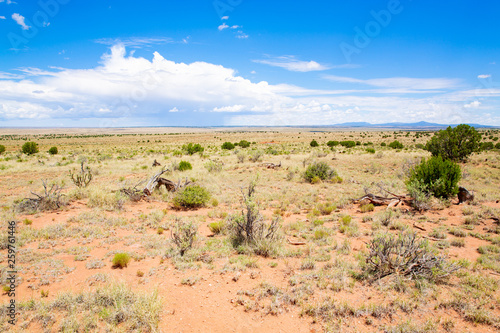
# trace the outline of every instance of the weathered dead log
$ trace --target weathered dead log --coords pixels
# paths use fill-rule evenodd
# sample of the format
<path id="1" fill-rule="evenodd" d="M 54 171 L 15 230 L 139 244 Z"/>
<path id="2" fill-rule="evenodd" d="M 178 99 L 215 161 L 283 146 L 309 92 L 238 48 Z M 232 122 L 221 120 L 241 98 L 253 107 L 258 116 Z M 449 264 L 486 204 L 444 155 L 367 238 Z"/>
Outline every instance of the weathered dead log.
<path id="1" fill-rule="evenodd" d="M 180 179 L 176 184 L 172 181 L 162 177 L 161 176 L 163 173 L 171 171 L 164 168 L 152 177 L 148 182 L 146 186 L 142 191 L 145 196 L 150 196 L 155 189 L 160 189 L 161 186 L 165 186 L 166 190 L 170 192 L 174 192 L 182 188 L 192 184 L 192 182 L 186 178 L 182 183 Z"/>
<path id="2" fill-rule="evenodd" d="M 291 240 L 287 238 L 288 243 L 292 245 L 305 245 L 306 243 L 307 242 L 299 241 L 291 241 Z"/>
<path id="3" fill-rule="evenodd" d="M 353 202 L 355 203 L 359 203 L 365 201 L 366 201 L 375 205 L 389 205 L 394 206 L 399 203 L 403 199 L 400 197 L 386 197 L 376 196 L 370 193 L 365 195 L 358 199 L 354 199 Z"/>
<path id="4" fill-rule="evenodd" d="M 160 166 L 162 165 L 158 162 L 157 161 L 156 159 L 155 159 L 152 165 L 152 167 Z"/>
<path id="5" fill-rule="evenodd" d="M 170 172 L 170 170 L 163 167 L 161 171 L 158 172 L 158 173 L 151 177 L 146 186 L 143 190 L 143 193 L 147 196 L 151 195 L 154 189 L 157 188 L 158 181 L 161 175 L 162 175 L 167 172 Z"/>
<path id="6" fill-rule="evenodd" d="M 272 163 L 270 162 L 263 163 L 260 165 L 269 169 L 281 168 L 279 167 L 283 166 L 281 164 L 281 160 L 279 164 Z"/>

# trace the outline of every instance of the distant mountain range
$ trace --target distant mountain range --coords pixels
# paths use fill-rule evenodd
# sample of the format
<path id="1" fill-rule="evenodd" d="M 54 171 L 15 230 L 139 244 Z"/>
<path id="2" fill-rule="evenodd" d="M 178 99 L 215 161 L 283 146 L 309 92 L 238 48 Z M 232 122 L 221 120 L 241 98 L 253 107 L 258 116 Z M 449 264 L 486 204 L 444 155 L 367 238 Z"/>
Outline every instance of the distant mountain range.
<path id="1" fill-rule="evenodd" d="M 396 129 L 426 129 L 430 130 L 447 128 L 449 126 L 455 127 L 459 124 L 452 124 L 446 125 L 442 124 L 432 123 L 421 121 L 422 122 L 410 123 L 402 123 L 398 122 L 390 123 L 377 124 L 373 124 L 366 122 L 350 122 L 332 125 L 326 126 L 316 126 L 319 127 L 346 128 L 373 128 Z M 467 124 L 476 128 L 496 128 L 496 126 L 490 126 L 478 124 Z"/>

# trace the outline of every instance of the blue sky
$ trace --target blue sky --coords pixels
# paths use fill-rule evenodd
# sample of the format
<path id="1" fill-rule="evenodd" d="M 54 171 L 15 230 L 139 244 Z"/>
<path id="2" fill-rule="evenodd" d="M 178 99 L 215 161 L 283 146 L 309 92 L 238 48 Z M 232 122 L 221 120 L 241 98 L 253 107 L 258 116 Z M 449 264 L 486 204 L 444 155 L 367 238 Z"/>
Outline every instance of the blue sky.
<path id="1" fill-rule="evenodd" d="M 394 0 L 378 1 L 333 1 L 187 0 L 183 1 L 73 0 L 0 0 L 0 126 L 116 127 L 120 126 L 325 125 L 356 121 L 376 123 L 425 121 L 449 124 L 468 122 L 500 126 L 500 85 L 499 76 L 500 54 L 497 19 L 500 13 L 500 4 L 495 2 Z"/>

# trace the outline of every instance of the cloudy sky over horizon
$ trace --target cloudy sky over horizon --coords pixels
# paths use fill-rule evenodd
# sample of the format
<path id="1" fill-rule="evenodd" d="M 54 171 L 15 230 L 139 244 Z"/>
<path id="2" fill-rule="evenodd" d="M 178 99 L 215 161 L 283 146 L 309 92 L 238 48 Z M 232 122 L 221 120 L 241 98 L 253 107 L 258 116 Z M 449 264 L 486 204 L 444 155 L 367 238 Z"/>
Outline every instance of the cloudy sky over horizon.
<path id="1" fill-rule="evenodd" d="M 74 127 L 268 125 L 272 126 L 325 125 L 359 121 L 375 123 L 428 121 L 445 124 L 472 123 L 500 126 L 500 85 L 498 69 L 500 53 L 496 19 L 500 13 L 500 5 L 493 2 L 441 2 L 400 0 L 378 1 L 313 1 L 304 2 L 245 0 L 128 1 L 124 0 L 87 1 L 57 0 L 26 1 L 0 0 L 0 127 L 15 126 Z"/>

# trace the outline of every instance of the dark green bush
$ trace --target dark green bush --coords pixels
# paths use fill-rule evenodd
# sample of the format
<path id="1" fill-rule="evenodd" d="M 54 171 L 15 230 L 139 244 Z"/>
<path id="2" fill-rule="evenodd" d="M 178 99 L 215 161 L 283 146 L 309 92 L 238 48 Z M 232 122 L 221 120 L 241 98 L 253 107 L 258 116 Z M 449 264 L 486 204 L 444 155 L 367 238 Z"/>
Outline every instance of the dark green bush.
<path id="1" fill-rule="evenodd" d="M 313 147 L 318 147 L 319 145 L 317 141 L 313 139 L 310 143 L 310 146 Z"/>
<path id="2" fill-rule="evenodd" d="M 480 150 L 480 144 L 481 136 L 475 129 L 475 128 L 465 124 L 461 124 L 454 128 L 449 127 L 445 130 L 441 130 L 435 134 L 427 143 L 425 149 L 432 153 L 433 156 L 441 155 L 445 159 L 449 159 L 455 161 L 465 161 L 469 155 Z"/>
<path id="3" fill-rule="evenodd" d="M 374 154 L 375 153 L 375 149 L 373 148 L 366 148 L 366 152 L 371 153 L 369 154 Z"/>
<path id="4" fill-rule="evenodd" d="M 250 146 L 250 142 L 249 142 L 245 140 L 242 140 L 238 143 L 238 147 L 239 146 L 242 148 L 246 148 Z"/>
<path id="5" fill-rule="evenodd" d="M 0 154 L 4 153 L 6 149 L 7 148 L 3 145 L 0 145 Z"/>
<path id="6" fill-rule="evenodd" d="M 188 153 L 186 154 L 192 155 L 198 152 L 200 152 L 200 153 L 204 151 L 204 149 L 200 144 L 196 144 L 190 143 L 186 145 L 183 145 L 182 149 Z"/>
<path id="7" fill-rule="evenodd" d="M 229 150 L 231 150 L 235 148 L 235 145 L 233 143 L 229 142 L 224 142 L 222 145 L 222 149 Z"/>
<path id="8" fill-rule="evenodd" d="M 340 144 L 345 147 L 347 148 L 351 148 L 356 146 L 356 142 L 354 141 L 341 141 Z"/>
<path id="9" fill-rule="evenodd" d="M 421 190 L 432 195 L 439 198 L 448 198 L 458 193 L 458 183 L 461 178 L 461 171 L 459 165 L 450 160 L 443 160 L 441 156 L 436 157 L 432 157 L 428 160 L 424 160 L 412 170 L 411 170 L 409 178 L 407 181 L 407 187 L 413 187 L 418 185 Z"/>
<path id="10" fill-rule="evenodd" d="M 500 142 L 496 144 L 495 143 L 495 148 L 498 149 L 500 149 Z"/>
<path id="11" fill-rule="evenodd" d="M 390 149 L 391 148 L 396 149 L 402 149 L 404 147 L 402 143 L 401 143 L 397 140 L 394 141 L 389 144 Z"/>
<path id="12" fill-rule="evenodd" d="M 184 188 L 177 192 L 173 200 L 174 206 L 179 209 L 184 208 L 197 208 L 205 206 L 209 200 L 211 196 L 209 192 L 205 188 L 198 185 L 194 185 L 192 186 L 188 186 Z"/>
<path id="13" fill-rule="evenodd" d="M 418 143 L 420 144 L 417 144 L 416 143 L 415 148 L 420 149 L 425 149 L 425 145 Z"/>
<path id="14" fill-rule="evenodd" d="M 386 145 L 385 141 L 384 143 L 383 141 L 381 144 L 382 147 L 385 147 Z"/>
<path id="15" fill-rule="evenodd" d="M 58 148 L 54 146 L 55 147 L 52 147 L 48 150 L 49 154 L 53 155 L 58 154 Z"/>
<path id="16" fill-rule="evenodd" d="M 303 176 L 305 180 L 311 183 L 314 183 L 320 180 L 329 180 L 338 175 L 326 162 L 316 162 L 310 165 L 309 165 L 305 172 Z"/>
<path id="17" fill-rule="evenodd" d="M 480 145 L 480 150 L 484 151 L 488 150 L 492 150 L 494 147 L 494 146 L 493 142 L 482 142 Z"/>
<path id="18" fill-rule="evenodd" d="M 327 146 L 332 147 L 339 145 L 341 143 L 338 141 L 328 141 L 327 144 Z"/>
<path id="19" fill-rule="evenodd" d="M 37 143 L 33 142 L 27 142 L 23 144 L 22 148 L 22 152 L 28 155 L 34 154 L 39 152 L 39 151 Z"/>
<path id="20" fill-rule="evenodd" d="M 179 171 L 192 170 L 192 166 L 190 162 L 186 161 L 180 161 L 178 168 Z"/>

